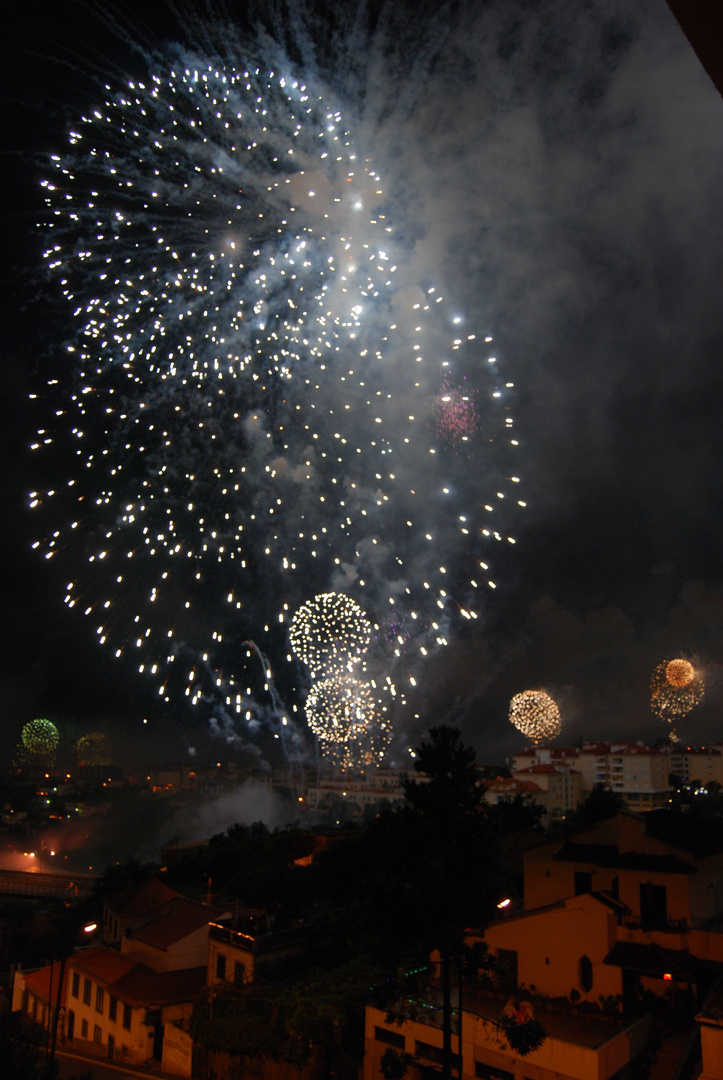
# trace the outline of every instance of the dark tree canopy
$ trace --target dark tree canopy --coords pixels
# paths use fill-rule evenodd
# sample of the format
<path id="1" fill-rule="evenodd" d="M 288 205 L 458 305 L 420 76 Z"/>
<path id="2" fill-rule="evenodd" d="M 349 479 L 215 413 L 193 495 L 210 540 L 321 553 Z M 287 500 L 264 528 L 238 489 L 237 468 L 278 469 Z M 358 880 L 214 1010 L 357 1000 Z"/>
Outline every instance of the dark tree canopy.
<path id="1" fill-rule="evenodd" d="M 592 789 L 589 795 L 578 807 L 577 811 L 570 820 L 572 825 L 577 828 L 583 828 L 591 826 L 613 817 L 626 806 L 622 798 L 617 792 L 605 787 L 602 783 L 598 783 Z"/>

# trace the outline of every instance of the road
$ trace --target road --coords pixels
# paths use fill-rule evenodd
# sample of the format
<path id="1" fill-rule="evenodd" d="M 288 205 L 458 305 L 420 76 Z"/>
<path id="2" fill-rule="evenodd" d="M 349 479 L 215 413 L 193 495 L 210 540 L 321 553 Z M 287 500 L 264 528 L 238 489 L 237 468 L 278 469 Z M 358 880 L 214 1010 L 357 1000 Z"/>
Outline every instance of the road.
<path id="1" fill-rule="evenodd" d="M 94 1080 L 136 1080 L 140 1077 L 153 1077 L 158 1075 L 102 1060 L 98 1061 L 70 1054 L 60 1051 L 56 1051 L 56 1058 L 58 1063 L 60 1080 L 73 1080 L 90 1077 Z"/>

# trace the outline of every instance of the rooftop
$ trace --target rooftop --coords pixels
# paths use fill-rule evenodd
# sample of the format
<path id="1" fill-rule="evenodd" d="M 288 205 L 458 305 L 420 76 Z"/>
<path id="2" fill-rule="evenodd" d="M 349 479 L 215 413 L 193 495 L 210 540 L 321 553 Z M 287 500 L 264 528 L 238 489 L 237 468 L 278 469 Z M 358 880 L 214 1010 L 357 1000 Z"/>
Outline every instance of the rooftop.
<path id="1" fill-rule="evenodd" d="M 60 975 L 61 961 L 57 961 L 52 964 L 32 972 L 24 973 L 25 982 L 26 986 L 33 990 L 36 997 L 48 1001 L 51 993 L 56 994 Z M 64 987 L 67 982 L 67 970 L 63 975 Z"/>
<path id="2" fill-rule="evenodd" d="M 136 963 L 133 968 L 114 985 L 113 990 L 120 996 L 144 1006 L 177 1004 L 193 1001 L 202 991 L 206 982 L 206 966 L 163 972 L 156 972 L 141 963 Z"/>
<path id="3" fill-rule="evenodd" d="M 645 834 L 663 841 L 698 858 L 705 858 L 715 854 L 723 853 L 723 824 L 704 820 L 691 815 L 665 809 L 656 809 L 646 813 L 644 817 Z"/>
<path id="4" fill-rule="evenodd" d="M 519 997 L 531 1001 L 535 1019 L 541 1022 L 550 1038 L 588 1049 L 596 1049 L 632 1025 L 629 1020 L 586 1013 L 575 1013 L 570 1010 L 555 1010 L 521 993 Z M 465 988 L 463 992 L 463 1012 L 497 1022 L 503 1014 L 506 1000 L 481 991 Z M 429 995 L 429 1001 L 441 1009 L 442 989 Z M 453 998 L 453 1008 L 458 1007 L 456 993 Z"/>
<path id="5" fill-rule="evenodd" d="M 661 977 L 667 973 L 680 978 L 694 978 L 702 972 L 709 972 L 713 969 L 723 973 L 723 964 L 708 960 L 703 960 L 686 951 L 671 949 L 666 949 L 659 945 L 618 941 L 603 962 L 610 965 L 616 966 L 645 975 Z"/>
<path id="6" fill-rule="evenodd" d="M 673 855 L 644 854 L 632 851 L 619 852 L 616 845 L 590 844 L 565 842 L 553 856 L 555 861 L 589 864 L 617 869 L 637 870 L 652 873 L 690 874 L 695 872 L 695 866 Z"/>
<path id="7" fill-rule="evenodd" d="M 181 1003 L 193 1000 L 205 986 L 206 966 L 163 972 L 157 972 L 132 955 L 118 953 L 115 949 L 99 946 L 94 946 L 73 955 L 68 963 L 70 967 L 92 977 L 111 990 L 114 995 L 134 1005 L 153 1005 Z"/>
<path id="8" fill-rule="evenodd" d="M 98 981 L 111 985 L 124 975 L 136 965 L 137 961 L 122 954 L 113 949 L 102 946 L 93 946 L 73 954 L 69 962 L 73 968 L 93 977 Z"/>
<path id="9" fill-rule="evenodd" d="M 158 916 L 133 932 L 132 939 L 164 950 L 208 924 L 213 918 L 217 918 L 222 913 L 221 909 L 208 905 L 201 904 L 178 895 L 164 907 Z"/>
<path id="10" fill-rule="evenodd" d="M 110 897 L 105 902 L 105 906 L 115 915 L 126 920 L 149 919 L 160 913 L 166 905 L 180 894 L 160 880 L 154 877 L 148 881 L 135 884 Z"/>

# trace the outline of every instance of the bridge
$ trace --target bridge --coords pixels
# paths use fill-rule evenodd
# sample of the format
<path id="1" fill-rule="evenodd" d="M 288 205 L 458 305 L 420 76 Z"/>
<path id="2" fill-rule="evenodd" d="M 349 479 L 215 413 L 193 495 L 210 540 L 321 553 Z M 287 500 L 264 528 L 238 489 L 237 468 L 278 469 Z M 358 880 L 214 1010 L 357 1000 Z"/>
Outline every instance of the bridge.
<path id="1" fill-rule="evenodd" d="M 85 873 L 53 872 L 37 872 L 17 871 L 0 869 L 0 895 L 34 898 L 51 898 L 71 901 L 91 894 L 100 878 L 95 875 Z"/>

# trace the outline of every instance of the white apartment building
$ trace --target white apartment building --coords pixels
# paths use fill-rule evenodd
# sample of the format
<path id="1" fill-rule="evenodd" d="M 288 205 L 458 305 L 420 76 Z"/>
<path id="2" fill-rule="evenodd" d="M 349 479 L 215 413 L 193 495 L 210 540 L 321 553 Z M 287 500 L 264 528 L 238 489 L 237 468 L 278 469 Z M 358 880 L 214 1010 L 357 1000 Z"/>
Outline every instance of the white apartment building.
<path id="1" fill-rule="evenodd" d="M 342 800 L 348 803 L 354 813 L 363 814 L 364 810 L 385 801 L 391 803 L 401 802 L 404 798 L 402 784 L 409 774 L 406 770 L 379 769 L 363 775 L 334 775 L 325 777 L 307 786 L 304 799 L 307 810 L 314 812 L 328 808 Z"/>
<path id="2" fill-rule="evenodd" d="M 580 774 L 582 781 L 581 799 L 585 799 L 598 783 L 619 794 L 630 810 L 644 810 L 667 805 L 672 793 L 668 778 L 671 771 L 671 758 L 669 749 L 655 749 L 640 743 L 614 743 L 584 743 L 580 748 L 534 747 L 512 757 L 513 775 L 539 782 L 534 770 L 542 766 L 571 769 Z"/>
<path id="3" fill-rule="evenodd" d="M 700 786 L 705 787 L 713 781 L 723 785 L 723 748 L 716 746 L 706 748 L 676 747 L 670 749 L 670 772 L 686 783 L 693 781 L 700 781 Z"/>

